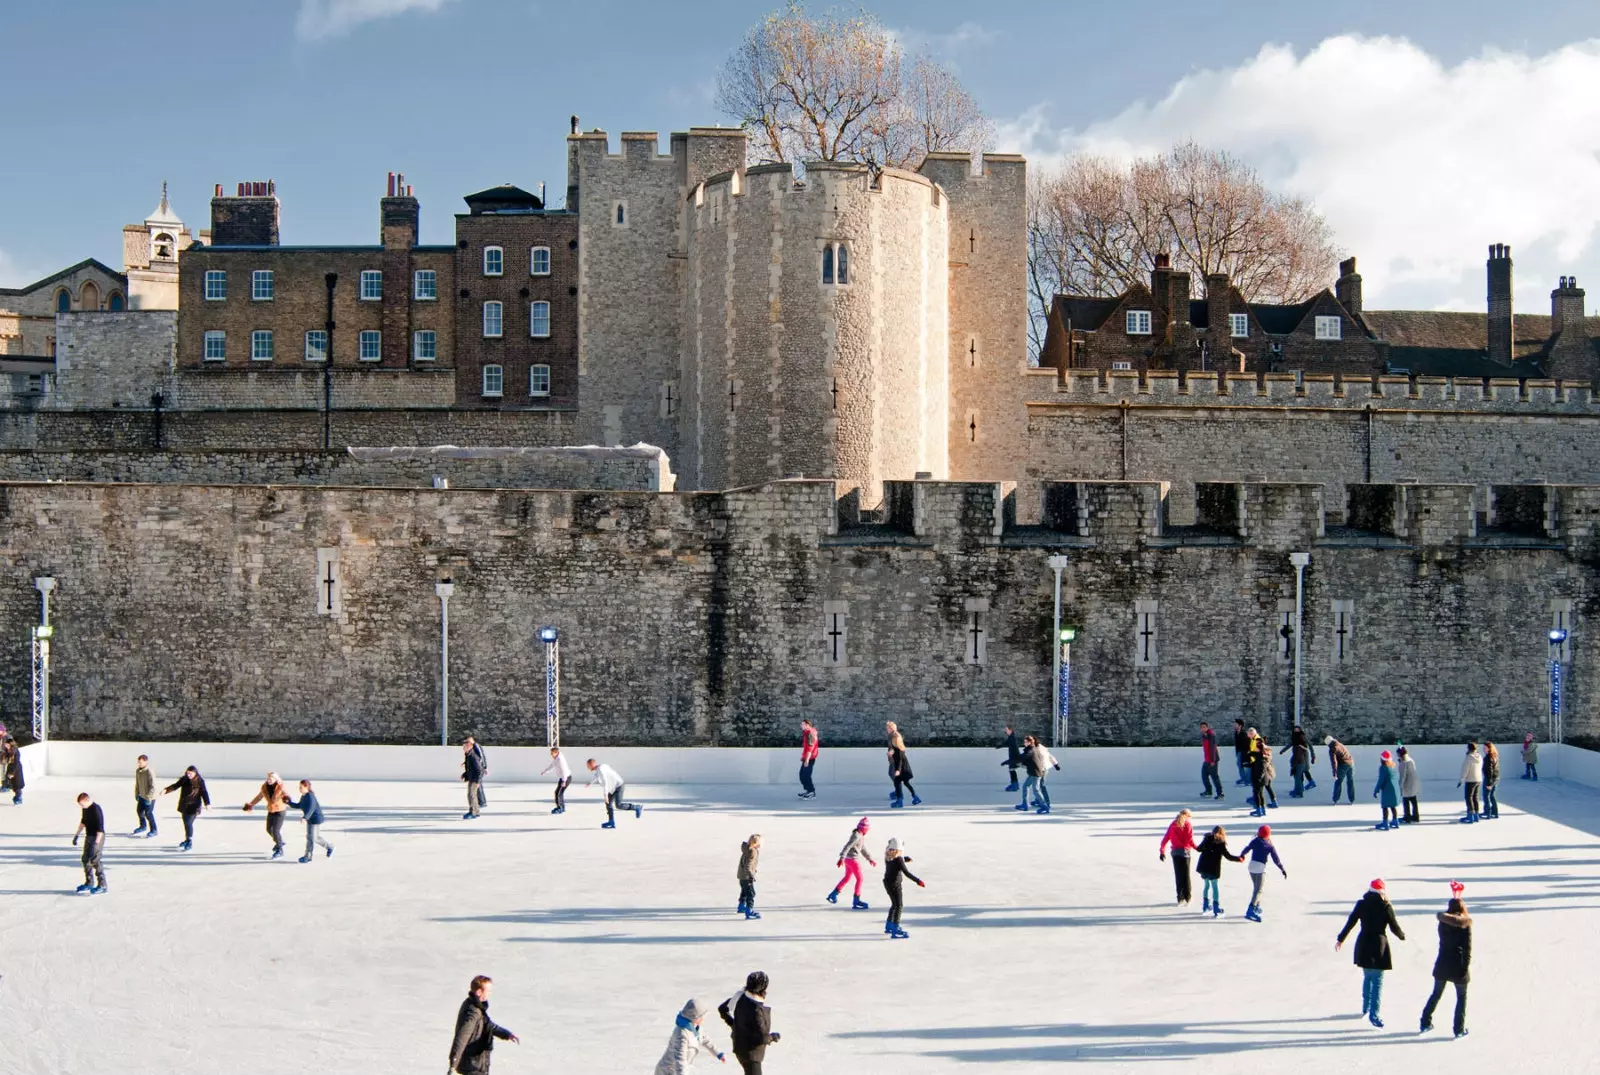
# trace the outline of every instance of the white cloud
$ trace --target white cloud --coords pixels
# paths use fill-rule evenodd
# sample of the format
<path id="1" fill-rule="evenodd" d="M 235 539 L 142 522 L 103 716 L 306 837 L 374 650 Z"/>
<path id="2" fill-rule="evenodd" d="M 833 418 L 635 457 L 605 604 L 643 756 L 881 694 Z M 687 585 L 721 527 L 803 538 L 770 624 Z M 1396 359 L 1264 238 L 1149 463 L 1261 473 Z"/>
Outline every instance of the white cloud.
<path id="1" fill-rule="evenodd" d="M 1255 165 L 1271 187 L 1313 202 L 1326 216 L 1343 248 L 1359 256 L 1369 305 L 1482 309 L 1483 262 L 1489 242 L 1510 242 L 1517 259 L 1518 307 L 1529 312 L 1547 312 L 1546 295 L 1561 273 L 1600 278 L 1600 41 L 1579 42 L 1537 57 L 1491 50 L 1450 68 L 1404 39 L 1339 36 L 1298 57 L 1289 47 L 1268 46 L 1238 67 L 1197 72 L 1178 81 L 1159 102 L 1137 102 L 1114 116 L 1077 129 L 1051 127 L 1047 108 L 1037 106 L 999 127 L 1000 147 L 1021 150 L 1039 164 L 1082 150 L 1122 157 L 1158 152 L 1185 138 L 1231 152 Z"/>
<path id="2" fill-rule="evenodd" d="M 906 53 L 913 55 L 925 52 L 943 58 L 949 58 L 964 51 L 992 44 L 1000 38 L 999 32 L 986 27 L 974 21 L 965 21 L 948 32 L 937 32 L 914 28 L 892 28 L 888 31 Z"/>
<path id="3" fill-rule="evenodd" d="M 315 41 L 341 36 L 365 23 L 413 11 L 435 12 L 453 0 L 302 0 L 296 21 L 296 33 L 302 39 Z"/>

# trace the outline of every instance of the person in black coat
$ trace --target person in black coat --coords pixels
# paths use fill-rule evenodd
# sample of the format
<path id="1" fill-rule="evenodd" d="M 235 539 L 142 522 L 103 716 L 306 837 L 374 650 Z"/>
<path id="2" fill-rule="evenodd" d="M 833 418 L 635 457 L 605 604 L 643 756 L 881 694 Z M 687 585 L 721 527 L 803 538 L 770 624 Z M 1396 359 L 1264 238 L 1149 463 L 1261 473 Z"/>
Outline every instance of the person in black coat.
<path id="1" fill-rule="evenodd" d="M 1425 1033 L 1432 1029 L 1432 1017 L 1447 982 L 1455 986 L 1454 1036 L 1458 1037 L 1466 1035 L 1465 1019 L 1472 943 L 1472 921 L 1461 898 L 1451 898 L 1445 911 L 1437 914 L 1439 943 L 1438 952 L 1433 970 L 1434 986 L 1421 1017 L 1420 1032 Z"/>
<path id="2" fill-rule="evenodd" d="M 1354 951 L 1354 963 L 1363 969 L 1363 1012 L 1375 1027 L 1383 1027 L 1379 1012 L 1383 973 L 1393 967 L 1387 935 L 1391 931 L 1402 941 L 1406 939 L 1387 897 L 1385 883 L 1380 879 L 1374 879 L 1364 897 L 1356 903 L 1336 941 L 1335 951 L 1339 950 L 1346 938 L 1359 922 L 1360 928 Z"/>
<path id="3" fill-rule="evenodd" d="M 767 1045 L 780 1041 L 780 1034 L 771 1030 L 771 1008 L 764 1003 L 765 994 L 769 986 L 769 978 L 764 972 L 756 971 L 748 975 L 744 990 L 738 996 L 724 1001 L 718 1008 L 719 1014 L 732 1031 L 732 1050 L 745 1075 L 762 1075 L 762 1065 Z"/>
<path id="4" fill-rule="evenodd" d="M 1251 782 L 1246 767 L 1246 757 L 1249 745 L 1249 737 L 1242 719 L 1234 719 L 1234 729 L 1233 742 L 1239 779 L 1235 782 L 1237 786 L 1249 786 Z"/>
<path id="5" fill-rule="evenodd" d="M 6 736 L 0 746 L 0 788 L 10 789 L 13 796 L 13 805 L 21 805 L 25 786 L 25 773 L 18 743 L 13 737 Z"/>
<path id="6" fill-rule="evenodd" d="M 1007 760 L 1002 764 L 1009 769 L 1010 783 L 1004 790 L 1008 792 L 1014 792 L 1018 790 L 1017 770 L 1022 764 L 1022 755 L 1019 749 L 1017 736 L 1013 728 L 1009 725 L 1004 727 L 1005 737 L 1001 747 L 1007 750 Z"/>
<path id="7" fill-rule="evenodd" d="M 1242 856 L 1232 854 L 1227 847 L 1227 836 L 1223 827 L 1217 825 L 1199 844 L 1197 872 L 1203 882 L 1203 903 L 1202 912 L 1211 911 L 1214 917 L 1220 917 L 1225 913 L 1220 904 L 1220 886 L 1221 864 L 1223 859 L 1234 862 L 1242 862 Z"/>
<path id="8" fill-rule="evenodd" d="M 486 1075 L 490 1070 L 494 1042 L 496 1038 L 516 1044 L 520 1041 L 514 1033 L 494 1023 L 487 1012 L 489 998 L 492 992 L 492 980 L 487 976 L 479 975 L 470 982 L 469 993 L 459 1008 L 449 1059 L 448 1075 Z"/>
<path id="9" fill-rule="evenodd" d="M 179 780 L 163 789 L 162 795 L 175 791 L 179 792 L 178 810 L 184 826 L 185 838 L 178 846 L 178 850 L 187 851 L 192 848 L 194 821 L 201 811 L 211 805 L 205 782 L 194 766 L 189 766 Z"/>

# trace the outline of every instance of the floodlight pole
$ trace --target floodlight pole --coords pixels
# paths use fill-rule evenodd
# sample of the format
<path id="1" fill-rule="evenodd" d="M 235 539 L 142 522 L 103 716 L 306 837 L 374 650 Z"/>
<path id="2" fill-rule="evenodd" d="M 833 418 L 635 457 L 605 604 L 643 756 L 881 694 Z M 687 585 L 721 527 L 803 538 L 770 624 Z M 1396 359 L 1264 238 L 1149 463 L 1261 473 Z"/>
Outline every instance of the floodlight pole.
<path id="1" fill-rule="evenodd" d="M 1549 652 L 1550 705 L 1549 728 L 1549 740 L 1553 743 L 1561 743 L 1563 734 L 1561 685 L 1562 673 L 1562 650 L 1569 637 L 1567 630 L 1563 628 L 1553 628 L 1548 632 Z"/>
<path id="2" fill-rule="evenodd" d="M 446 579 L 435 583 L 435 592 L 441 603 L 441 672 L 440 707 L 441 746 L 449 746 L 449 713 L 448 706 L 449 684 L 449 627 L 448 602 L 454 591 L 453 581 Z"/>
<path id="3" fill-rule="evenodd" d="M 42 743 L 48 742 L 50 727 L 50 645 L 53 629 L 50 623 L 50 596 L 56 586 L 55 577 L 42 576 L 34 578 L 34 585 L 41 595 L 41 623 L 32 631 L 32 733 L 35 740 Z"/>
<path id="4" fill-rule="evenodd" d="M 1302 637 L 1304 571 L 1310 561 L 1310 554 L 1306 552 L 1294 552 L 1289 555 L 1296 572 L 1296 587 L 1294 625 L 1294 695 L 1293 726 L 1300 726 L 1302 718 Z"/>
<path id="5" fill-rule="evenodd" d="M 546 691 L 547 745 L 551 748 L 558 748 L 560 735 L 559 697 L 560 631 L 554 625 L 539 628 L 538 638 L 544 645 L 546 669 Z"/>
<path id="6" fill-rule="evenodd" d="M 1063 676 L 1063 668 L 1070 668 L 1070 663 L 1063 664 L 1063 647 L 1061 643 L 1061 601 L 1062 575 L 1068 564 L 1068 557 L 1063 554 L 1055 554 L 1048 558 L 1047 563 L 1054 573 L 1054 594 L 1052 639 L 1053 661 L 1052 694 L 1052 744 L 1057 747 L 1064 746 L 1064 734 L 1063 721 L 1065 706 L 1065 682 Z M 1068 648 L 1066 660 L 1070 661 L 1070 652 Z"/>

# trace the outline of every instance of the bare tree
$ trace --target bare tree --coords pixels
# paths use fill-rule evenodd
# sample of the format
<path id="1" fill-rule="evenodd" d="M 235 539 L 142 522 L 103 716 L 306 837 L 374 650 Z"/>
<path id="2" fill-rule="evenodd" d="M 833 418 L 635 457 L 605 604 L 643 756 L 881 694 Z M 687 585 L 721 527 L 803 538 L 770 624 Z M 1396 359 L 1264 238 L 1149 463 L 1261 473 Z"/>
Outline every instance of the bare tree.
<path id="1" fill-rule="evenodd" d="M 877 20 L 868 14 L 808 16 L 798 1 L 767 16 L 750 32 L 728 60 L 719 78 L 717 106 L 752 131 L 752 157 L 763 162 L 795 162 L 809 159 L 855 161 L 878 167 L 917 168 L 928 153 L 944 150 L 981 150 L 992 132 L 989 123 L 952 71 L 921 55 L 907 65 L 896 40 Z"/>
<path id="2" fill-rule="evenodd" d="M 1112 296 L 1147 278 L 1156 253 L 1170 254 L 1174 268 L 1200 277 L 1225 271 L 1248 301 L 1287 303 L 1301 301 L 1326 286 L 1339 259 L 1329 227 L 1312 206 L 1270 191 L 1253 169 L 1228 154 L 1185 142 L 1164 155 L 1124 163 L 1087 155 L 1074 158 L 1056 172 L 1038 176 L 1029 187 L 1029 279 L 1032 320 L 1030 335 L 1036 355 L 1043 342 L 1044 319 L 1055 293 Z"/>

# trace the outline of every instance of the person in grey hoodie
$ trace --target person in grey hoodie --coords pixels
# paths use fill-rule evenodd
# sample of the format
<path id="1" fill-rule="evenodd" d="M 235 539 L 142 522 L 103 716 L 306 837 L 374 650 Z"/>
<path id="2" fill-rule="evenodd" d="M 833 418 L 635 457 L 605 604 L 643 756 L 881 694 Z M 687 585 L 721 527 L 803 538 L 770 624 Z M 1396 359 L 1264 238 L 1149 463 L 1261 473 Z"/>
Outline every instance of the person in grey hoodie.
<path id="1" fill-rule="evenodd" d="M 1475 823 L 1480 819 L 1479 802 L 1479 789 L 1482 779 L 1482 761 L 1476 742 L 1469 742 L 1458 781 L 1458 788 L 1464 787 L 1464 796 L 1467 814 L 1459 820 L 1464 823 Z"/>
<path id="2" fill-rule="evenodd" d="M 1409 753 L 1408 749 L 1402 746 L 1397 750 L 1401 765 L 1401 793 L 1404 812 L 1402 823 L 1420 823 L 1420 814 L 1418 800 L 1420 793 L 1420 778 L 1414 758 Z"/>
<path id="3" fill-rule="evenodd" d="M 854 880 L 854 891 L 852 909 L 861 910 L 869 909 L 869 904 L 861 899 L 863 877 L 859 861 L 863 856 L 873 867 L 877 864 L 866 848 L 865 839 L 870 827 L 869 818 L 862 817 L 839 853 L 836 866 L 844 868 L 845 874 L 826 898 L 829 903 L 837 903 L 841 891 L 848 882 Z"/>
<path id="4" fill-rule="evenodd" d="M 664 1052 L 654 1069 L 653 1075 L 688 1075 L 689 1068 L 702 1052 L 715 1056 L 717 1060 L 726 1063 L 725 1056 L 703 1032 L 700 1025 L 709 1010 L 696 999 L 689 999 L 676 1017 L 674 1029 Z"/>

